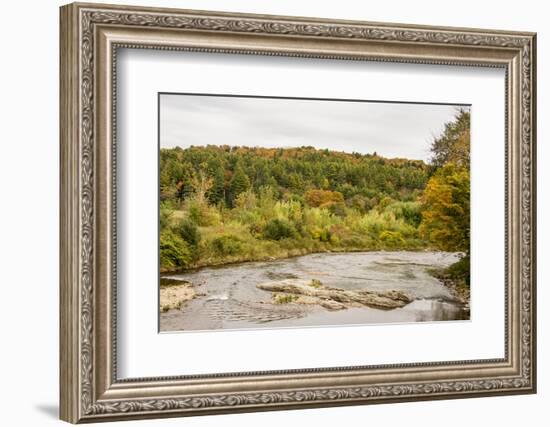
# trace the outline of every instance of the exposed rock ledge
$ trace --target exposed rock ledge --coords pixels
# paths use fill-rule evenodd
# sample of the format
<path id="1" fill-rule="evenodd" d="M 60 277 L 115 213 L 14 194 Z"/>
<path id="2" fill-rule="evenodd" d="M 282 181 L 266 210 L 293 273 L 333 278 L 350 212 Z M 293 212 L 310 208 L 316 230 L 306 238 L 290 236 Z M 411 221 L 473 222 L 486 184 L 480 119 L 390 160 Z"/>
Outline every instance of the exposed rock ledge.
<path id="1" fill-rule="evenodd" d="M 374 292 L 363 290 L 347 290 L 339 288 L 329 287 L 316 280 L 287 279 L 279 281 L 262 283 L 257 285 L 259 289 L 272 292 L 272 296 L 275 303 L 287 303 L 316 304 L 330 310 L 338 310 L 350 307 L 365 306 L 381 309 L 392 309 L 402 307 L 413 301 L 413 299 L 407 295 L 401 292 L 393 290 L 385 292 Z"/>

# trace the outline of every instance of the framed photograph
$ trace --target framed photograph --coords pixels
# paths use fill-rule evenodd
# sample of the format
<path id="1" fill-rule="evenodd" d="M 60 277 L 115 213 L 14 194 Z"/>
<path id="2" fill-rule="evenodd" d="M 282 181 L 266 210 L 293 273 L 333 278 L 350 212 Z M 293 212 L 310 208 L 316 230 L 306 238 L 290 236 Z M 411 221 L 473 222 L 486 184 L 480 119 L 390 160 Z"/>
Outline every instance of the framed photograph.
<path id="1" fill-rule="evenodd" d="M 61 7 L 61 216 L 60 351 L 61 419 L 74 423 L 85 422 L 529 393 L 536 391 L 536 330 L 535 34 L 529 33 L 89 4 L 73 4 Z"/>

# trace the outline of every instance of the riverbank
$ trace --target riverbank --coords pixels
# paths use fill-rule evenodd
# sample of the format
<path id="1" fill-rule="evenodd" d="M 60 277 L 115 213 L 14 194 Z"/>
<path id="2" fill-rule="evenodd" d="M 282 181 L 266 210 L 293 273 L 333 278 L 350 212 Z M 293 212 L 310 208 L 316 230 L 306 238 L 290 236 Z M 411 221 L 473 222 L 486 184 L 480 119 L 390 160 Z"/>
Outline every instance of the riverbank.
<path id="1" fill-rule="evenodd" d="M 162 279 L 160 289 L 160 312 L 166 312 L 172 309 L 179 309 L 187 302 L 195 298 L 197 294 L 192 283 L 186 281 L 169 279 Z"/>
<path id="2" fill-rule="evenodd" d="M 464 311 L 469 312 L 470 310 L 470 288 L 466 285 L 462 279 L 455 279 L 444 275 L 438 276 L 433 276 L 438 278 L 444 286 L 446 286 L 454 297 L 462 304 Z"/>
<path id="3" fill-rule="evenodd" d="M 462 262 L 458 260 L 458 262 L 445 269 L 430 269 L 428 270 L 431 275 L 439 280 L 461 304 L 465 313 L 469 314 L 470 310 L 470 300 L 471 296 L 470 287 L 466 282 L 465 275 L 469 273 L 469 262 L 468 265 L 468 271 L 457 274 L 457 266 L 461 266 Z"/>
<path id="4" fill-rule="evenodd" d="M 212 267 L 214 268 L 235 265 L 248 262 L 262 262 L 273 261 L 297 258 L 305 255 L 322 254 L 357 253 L 394 252 L 427 253 L 436 251 L 436 249 L 427 246 L 418 249 L 402 248 L 376 248 L 370 247 L 366 248 L 362 247 L 339 247 L 323 248 L 316 250 L 308 250 L 307 248 L 291 249 L 267 255 L 259 253 L 227 257 L 219 260 L 199 260 L 195 262 L 189 267 L 185 269 L 169 269 L 160 267 L 160 271 L 161 275 L 167 275 L 182 274 L 203 268 Z"/>

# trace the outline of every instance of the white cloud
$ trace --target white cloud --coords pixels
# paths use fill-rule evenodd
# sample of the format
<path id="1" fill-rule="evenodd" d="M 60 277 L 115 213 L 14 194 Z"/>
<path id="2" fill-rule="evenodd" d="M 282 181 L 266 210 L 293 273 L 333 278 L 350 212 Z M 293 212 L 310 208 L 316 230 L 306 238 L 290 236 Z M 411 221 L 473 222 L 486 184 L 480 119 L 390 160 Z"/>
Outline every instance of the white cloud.
<path id="1" fill-rule="evenodd" d="M 366 153 L 376 152 L 384 157 L 399 157 L 428 160 L 431 140 L 442 131 L 444 124 L 453 119 L 457 106 L 447 105 L 309 100 L 295 99 L 206 96 L 178 94 L 162 94 L 160 98 L 160 144 L 162 148 L 208 145 L 226 145 L 278 147 L 313 146 L 320 149 L 326 148 L 339 151 Z"/>

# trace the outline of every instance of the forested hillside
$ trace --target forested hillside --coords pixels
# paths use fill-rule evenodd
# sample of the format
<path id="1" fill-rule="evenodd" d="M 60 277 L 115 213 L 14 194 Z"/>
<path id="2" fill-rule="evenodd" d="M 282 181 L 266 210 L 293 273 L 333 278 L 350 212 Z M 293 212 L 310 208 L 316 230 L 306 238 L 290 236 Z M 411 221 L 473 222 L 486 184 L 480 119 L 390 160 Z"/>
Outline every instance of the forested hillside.
<path id="1" fill-rule="evenodd" d="M 432 143 L 433 160 L 429 165 L 419 160 L 383 158 L 375 153 L 363 154 L 318 150 L 312 147 L 288 148 L 231 147 L 214 145 L 186 148 L 160 149 L 160 175 L 161 269 L 165 271 L 245 260 L 265 260 L 322 251 L 391 250 L 409 249 L 416 250 L 430 247 L 467 252 L 469 244 L 469 112 L 459 111 L 455 121 L 448 123 L 443 134 Z"/>
<path id="2" fill-rule="evenodd" d="M 312 147 L 277 149 L 218 146 L 165 149 L 161 150 L 160 167 L 160 177 L 161 199 L 179 203 L 197 191 L 204 190 L 209 203 L 215 205 L 220 203 L 228 207 L 234 207 L 240 194 L 248 190 L 258 193 L 270 187 L 279 201 L 291 198 L 303 198 L 305 192 L 316 189 L 339 192 L 348 205 L 352 203 L 361 208 L 372 208 L 386 195 L 401 200 L 414 198 L 413 191 L 423 189 L 427 180 L 427 167 L 422 161 L 402 159 L 386 159 L 375 155 L 350 154 L 325 150 L 317 150 Z M 201 184 L 207 185 L 209 189 L 199 188 Z M 200 179 L 211 182 L 200 183 Z"/>

